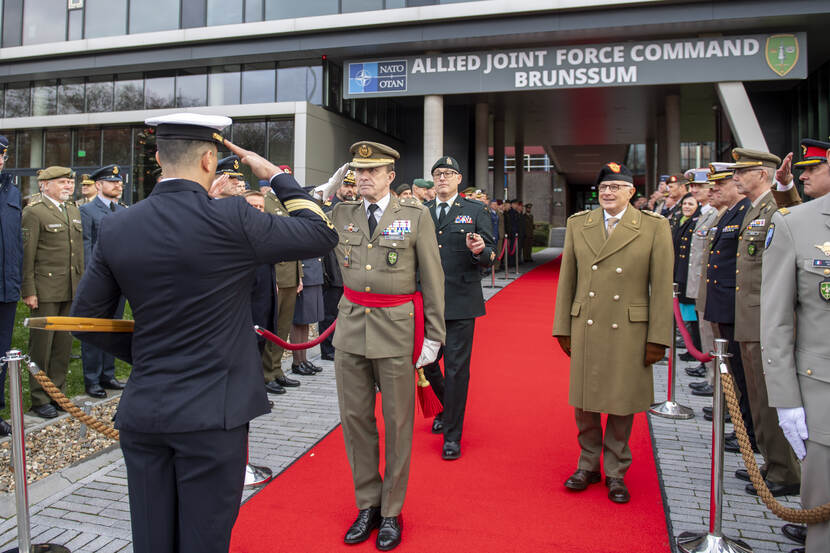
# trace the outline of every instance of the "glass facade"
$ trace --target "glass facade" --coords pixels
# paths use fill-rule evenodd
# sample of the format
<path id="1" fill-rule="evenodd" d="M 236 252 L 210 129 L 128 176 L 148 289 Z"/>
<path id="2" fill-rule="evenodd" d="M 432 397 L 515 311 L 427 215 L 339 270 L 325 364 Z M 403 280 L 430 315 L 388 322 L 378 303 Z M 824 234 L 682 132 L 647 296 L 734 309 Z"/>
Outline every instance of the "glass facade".
<path id="1" fill-rule="evenodd" d="M 193 13 L 204 14 L 203 25 L 209 26 L 355 12 L 465 2 L 473 0 L 317 0 L 301 2 L 294 0 L 84 0 L 83 7 L 70 9 L 66 0 L 19 0 L 23 5 L 22 34 L 1 47 L 36 44 L 178 29 L 182 28 L 182 7 L 192 8 Z M 0 27 L 4 18 L 6 8 L 4 1 L 0 0 Z M 13 3 L 9 10 L 19 10 L 19 3 Z"/>

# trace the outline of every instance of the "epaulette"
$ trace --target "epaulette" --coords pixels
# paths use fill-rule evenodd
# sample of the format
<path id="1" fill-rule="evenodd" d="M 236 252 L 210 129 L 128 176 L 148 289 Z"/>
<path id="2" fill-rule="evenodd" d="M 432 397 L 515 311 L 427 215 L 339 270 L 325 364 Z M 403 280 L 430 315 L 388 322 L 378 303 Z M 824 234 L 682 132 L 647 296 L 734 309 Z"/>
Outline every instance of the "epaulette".
<path id="1" fill-rule="evenodd" d="M 781 215 L 787 215 L 791 212 L 790 211 L 789 209 L 785 207 L 782 207 L 777 210 Z"/>
<path id="2" fill-rule="evenodd" d="M 43 198 L 41 197 L 35 197 L 37 198 L 32 198 L 27 202 L 26 206 L 29 207 L 43 203 Z"/>
<path id="3" fill-rule="evenodd" d="M 398 200 L 401 206 L 409 207 L 421 210 L 426 210 L 427 208 L 418 199 L 414 198 L 403 198 Z"/>
<path id="4" fill-rule="evenodd" d="M 331 206 L 332 204 L 331 200 L 329 200 L 323 203 L 324 206 Z"/>
<path id="5" fill-rule="evenodd" d="M 641 210 L 641 212 L 655 218 L 661 219 L 665 219 L 666 218 L 662 215 L 657 213 L 649 210 Z"/>
<path id="6" fill-rule="evenodd" d="M 125 208 L 129 208 L 130 207 L 126 204 L 120 201 L 119 200 L 118 205 Z"/>
<path id="7" fill-rule="evenodd" d="M 577 217 L 580 216 L 590 213 L 590 210 L 585 210 L 575 213 L 568 217 L 568 219 L 572 219 Z"/>

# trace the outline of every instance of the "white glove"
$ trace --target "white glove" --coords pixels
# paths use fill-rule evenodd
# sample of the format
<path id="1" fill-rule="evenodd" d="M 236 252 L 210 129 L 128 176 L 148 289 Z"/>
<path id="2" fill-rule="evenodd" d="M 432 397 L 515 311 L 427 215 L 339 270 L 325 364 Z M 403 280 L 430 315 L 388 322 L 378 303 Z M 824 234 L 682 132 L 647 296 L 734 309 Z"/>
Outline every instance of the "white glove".
<path id="1" fill-rule="evenodd" d="M 416 364 L 416 368 L 419 368 L 435 361 L 442 343 L 425 338 L 420 355 Z"/>
<path id="2" fill-rule="evenodd" d="M 342 184 L 345 176 L 349 169 L 349 165 L 347 162 L 337 170 L 328 181 L 327 183 L 315 187 L 312 192 L 312 196 L 321 200 L 325 200 L 331 197 Z"/>
<path id="3" fill-rule="evenodd" d="M 795 408 L 777 408 L 779 423 L 785 437 L 788 441 L 799 459 L 803 459 L 806 455 L 806 448 L 804 442 L 808 437 L 808 432 L 806 424 L 806 415 L 803 407 L 797 407 Z"/>

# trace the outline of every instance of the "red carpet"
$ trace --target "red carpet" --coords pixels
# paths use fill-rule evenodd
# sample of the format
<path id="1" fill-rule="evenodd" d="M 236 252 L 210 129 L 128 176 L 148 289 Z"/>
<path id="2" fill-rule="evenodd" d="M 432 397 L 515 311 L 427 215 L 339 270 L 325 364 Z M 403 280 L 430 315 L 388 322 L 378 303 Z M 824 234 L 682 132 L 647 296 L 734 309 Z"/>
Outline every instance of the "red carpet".
<path id="1" fill-rule="evenodd" d="M 417 413 L 409 487 L 404 511 L 403 544 L 395 551 L 427 553 L 506 552 L 626 553 L 670 551 L 661 497 L 645 415 L 637 415 L 630 443 L 635 461 L 625 478 L 633 497 L 628 505 L 611 504 L 601 483 L 582 493 L 569 493 L 562 484 L 576 467 L 578 448 L 572 408 L 567 404 L 568 363 L 551 334 L 559 262 L 553 262 L 529 272 L 486 303 L 488 315 L 477 320 L 468 406 L 460 461 L 447 462 L 440 459 L 442 437 L 430 433 L 430 422 Z M 234 553 L 376 551 L 373 538 L 355 547 L 342 544 L 342 536 L 356 515 L 351 477 L 344 449 L 342 434 L 339 427 L 242 507 L 234 532 L 231 549 Z"/>

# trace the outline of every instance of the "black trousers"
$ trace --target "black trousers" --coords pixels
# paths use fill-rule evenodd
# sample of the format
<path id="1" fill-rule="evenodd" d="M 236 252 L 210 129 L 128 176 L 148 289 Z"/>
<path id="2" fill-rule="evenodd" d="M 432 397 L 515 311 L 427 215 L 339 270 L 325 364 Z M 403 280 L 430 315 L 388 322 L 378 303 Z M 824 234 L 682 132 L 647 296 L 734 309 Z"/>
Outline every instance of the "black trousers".
<path id="1" fill-rule="evenodd" d="M 6 353 L 11 349 L 15 315 L 18 302 L 0 302 L 0 357 L 5 357 Z M 5 385 L 7 372 L 6 363 L 0 362 L 0 408 L 5 407 Z"/>
<path id="2" fill-rule="evenodd" d="M 81 342 L 84 383 L 86 388 L 115 378 L 115 358 L 110 354 L 86 342 Z M 125 305 L 125 298 L 122 296 L 113 318 L 120 320 L 123 316 Z"/>
<path id="3" fill-rule="evenodd" d="M 443 348 L 444 370 L 443 378 L 437 361 L 425 367 L 425 375 L 444 406 L 443 416 L 444 440 L 460 442 L 462 434 L 470 374 L 470 363 L 475 325 L 475 318 L 470 319 L 452 320 L 446 320 L 446 344 Z"/>
<path id="4" fill-rule="evenodd" d="M 120 442 L 127 469 L 133 543 L 134 553 L 228 553 L 232 527 L 236 520 L 242 495 L 247 455 L 248 424 L 229 430 L 210 430 L 181 433 L 157 434 L 120 430 Z"/>
<path id="5" fill-rule="evenodd" d="M 338 313 L 338 304 L 343 293 L 343 287 L 333 286 L 323 286 L 323 292 L 324 310 L 325 318 L 318 323 L 319 333 L 321 334 L 333 324 L 337 317 Z M 322 355 L 334 355 L 334 348 L 332 342 L 335 333 L 331 333 L 320 345 Z"/>
<path id="6" fill-rule="evenodd" d="M 715 326 L 718 336 L 715 337 L 728 340 L 727 352 L 733 355 L 728 360 L 728 365 L 734 380 L 740 392 L 739 405 L 741 413 L 751 443 L 755 448 L 756 444 L 753 423 L 749 402 L 746 379 L 741 357 L 740 345 L 734 341 L 734 324 L 717 323 Z M 716 376 L 719 373 L 716 367 Z"/>

